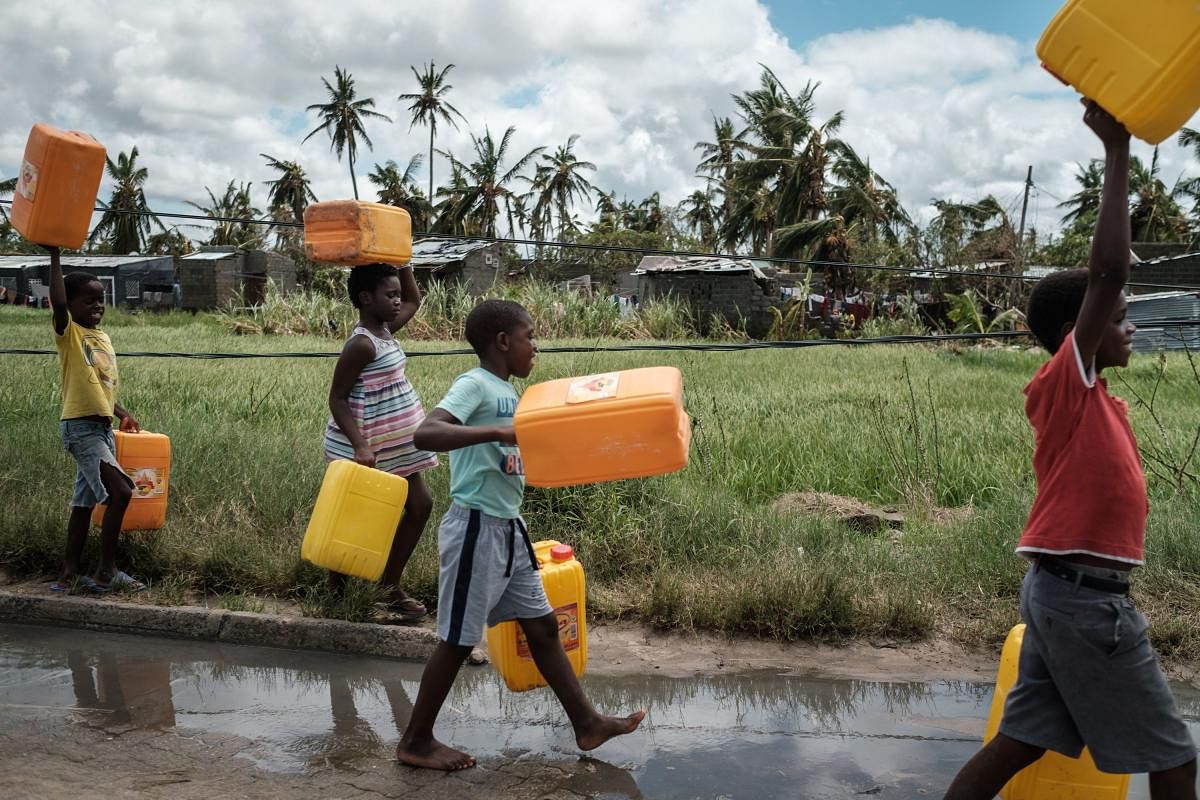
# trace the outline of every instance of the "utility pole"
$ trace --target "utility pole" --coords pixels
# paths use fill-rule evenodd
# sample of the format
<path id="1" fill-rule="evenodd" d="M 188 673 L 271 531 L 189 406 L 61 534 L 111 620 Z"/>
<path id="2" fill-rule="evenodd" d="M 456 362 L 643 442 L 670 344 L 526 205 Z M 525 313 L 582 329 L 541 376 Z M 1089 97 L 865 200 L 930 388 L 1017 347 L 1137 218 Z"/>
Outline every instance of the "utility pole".
<path id="1" fill-rule="evenodd" d="M 1024 194 L 1019 227 L 1017 247 L 1017 274 L 1023 274 L 1024 268 L 1024 237 L 1026 218 L 1026 214 L 1030 190 L 1032 187 L 1032 165 L 1029 165 L 1024 190 Z"/>

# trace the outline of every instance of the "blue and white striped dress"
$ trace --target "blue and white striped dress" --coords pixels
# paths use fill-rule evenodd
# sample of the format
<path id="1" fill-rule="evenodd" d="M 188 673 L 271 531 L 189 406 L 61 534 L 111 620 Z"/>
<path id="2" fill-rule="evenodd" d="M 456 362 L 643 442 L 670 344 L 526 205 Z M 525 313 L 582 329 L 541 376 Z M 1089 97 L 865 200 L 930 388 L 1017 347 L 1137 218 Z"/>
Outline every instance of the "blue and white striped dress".
<path id="1" fill-rule="evenodd" d="M 376 357 L 364 367 L 348 398 L 351 412 L 362 433 L 377 457 L 376 468 L 403 477 L 436 466 L 438 462 L 436 455 L 413 447 L 412 441 L 413 433 L 425 416 L 419 397 L 405 375 L 406 355 L 394 338 L 381 339 L 362 327 L 356 327 L 350 336 L 365 335 L 374 346 Z M 327 461 L 342 459 L 354 460 L 355 453 L 353 445 L 330 415 L 324 437 L 324 448 Z"/>

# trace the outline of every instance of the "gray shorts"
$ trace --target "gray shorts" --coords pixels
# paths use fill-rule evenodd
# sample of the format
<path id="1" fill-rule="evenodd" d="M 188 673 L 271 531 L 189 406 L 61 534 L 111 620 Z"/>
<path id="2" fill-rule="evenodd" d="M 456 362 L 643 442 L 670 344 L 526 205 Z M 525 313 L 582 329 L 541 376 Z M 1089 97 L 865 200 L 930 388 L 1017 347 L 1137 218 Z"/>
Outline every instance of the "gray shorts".
<path id="1" fill-rule="evenodd" d="M 85 419 L 70 419 L 61 421 L 60 430 L 64 448 L 74 457 L 77 466 L 71 506 L 89 508 L 107 501 L 108 493 L 101 480 L 100 463 L 110 464 L 123 474 L 115 455 L 115 438 L 111 424 Z"/>
<path id="2" fill-rule="evenodd" d="M 485 628 L 507 620 L 538 618 L 553 612 L 546 597 L 525 524 L 520 518 L 504 519 L 453 504 L 442 518 L 438 534 L 440 565 L 439 579 L 438 634 L 441 639 L 455 646 L 473 646 L 482 640 Z"/>
<path id="3" fill-rule="evenodd" d="M 1021 590 L 1021 614 L 1026 624 L 1016 682 L 1006 701 L 1000 732 L 1012 739 L 1077 758 L 1086 743 L 1099 770 L 1120 774 L 1164 771 L 1196 759 L 1196 747 L 1177 709 L 1168 684 L 1147 635 L 1147 621 L 1126 596 L 1088 588 L 1049 574 L 1035 564 L 1027 571 Z M 1085 568 L 1086 573 L 1100 574 L 1098 570 Z"/>

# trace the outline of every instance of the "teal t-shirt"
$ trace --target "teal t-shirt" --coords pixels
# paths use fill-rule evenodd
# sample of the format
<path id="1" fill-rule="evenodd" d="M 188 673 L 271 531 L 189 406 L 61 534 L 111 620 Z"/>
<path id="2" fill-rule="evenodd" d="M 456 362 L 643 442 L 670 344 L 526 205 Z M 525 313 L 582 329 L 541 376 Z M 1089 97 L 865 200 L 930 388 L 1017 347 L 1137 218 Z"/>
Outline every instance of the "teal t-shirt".
<path id="1" fill-rule="evenodd" d="M 523 465 L 518 447 L 494 442 L 488 442 L 450 452 L 451 496 L 455 503 L 500 518 L 512 519 L 519 516 L 525 482 Z M 511 425 L 519 397 L 510 383 L 480 367 L 459 375 L 437 407 L 445 410 L 465 426 Z"/>

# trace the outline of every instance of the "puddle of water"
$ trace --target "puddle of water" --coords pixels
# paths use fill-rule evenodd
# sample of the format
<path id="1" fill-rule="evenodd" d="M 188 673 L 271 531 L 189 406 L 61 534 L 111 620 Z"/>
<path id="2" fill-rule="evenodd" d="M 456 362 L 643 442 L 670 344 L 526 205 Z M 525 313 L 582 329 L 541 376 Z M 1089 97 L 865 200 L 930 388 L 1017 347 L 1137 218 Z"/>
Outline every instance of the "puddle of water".
<path id="1" fill-rule="evenodd" d="M 647 707 L 649 716 L 637 734 L 605 744 L 569 788 L 587 796 L 625 798 L 758 797 L 813 798 L 863 796 L 886 798 L 939 796 L 959 767 L 978 749 L 991 698 L 991 684 L 938 682 L 886 683 L 754 673 L 701 679 L 584 677 L 585 688 L 597 707 L 614 714 Z M 0 713 L 58 713 L 74 715 L 105 730 L 152 729 L 231 734 L 247 741 L 240 755 L 268 771 L 298 773 L 317 766 L 350 767 L 369 759 L 388 759 L 411 711 L 423 665 L 378 659 L 0 624 Z M 509 693 L 491 668 L 465 668 L 439 720 L 438 737 L 483 758 L 576 760 L 579 755 L 562 711 L 550 691 Z M 1200 691 L 1180 684 L 1175 693 L 1196 739 L 1200 742 Z M 1144 777 L 1133 782 L 1130 798 L 1148 797 Z"/>

